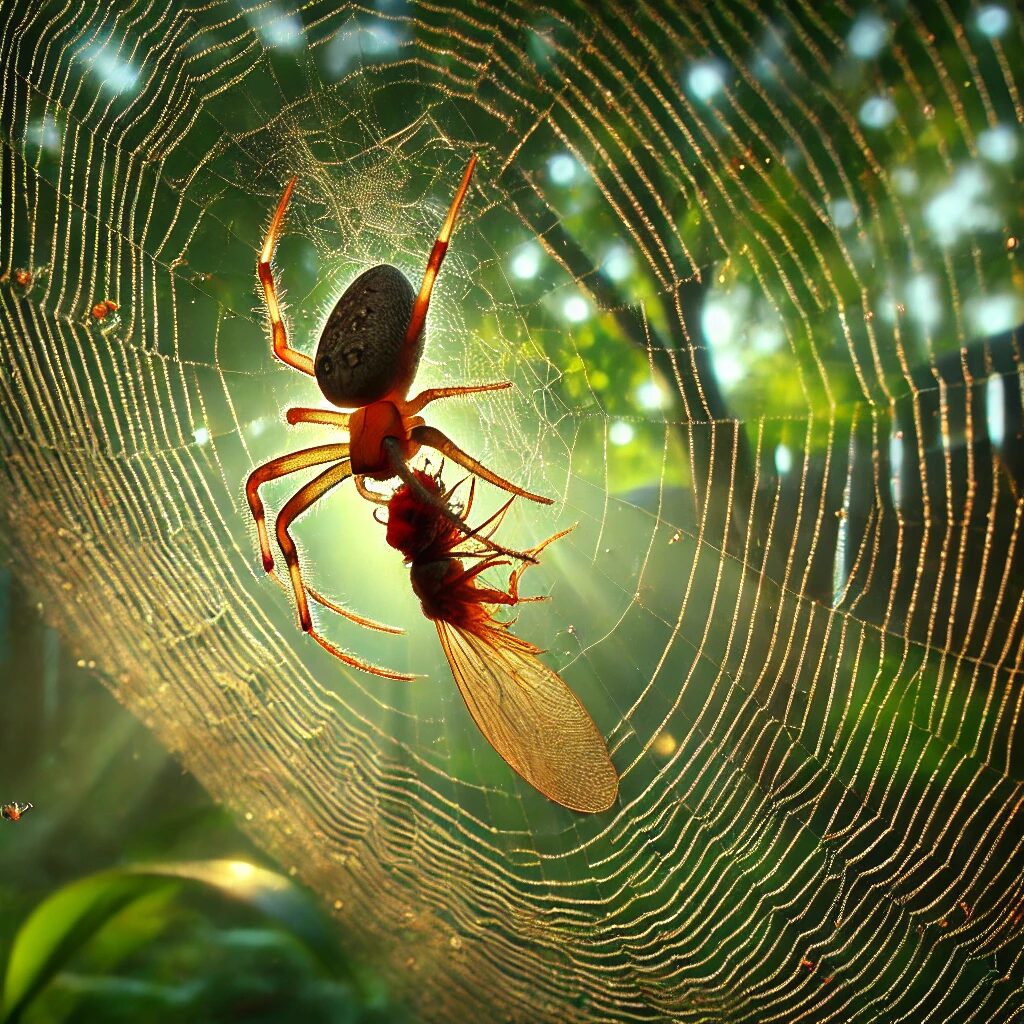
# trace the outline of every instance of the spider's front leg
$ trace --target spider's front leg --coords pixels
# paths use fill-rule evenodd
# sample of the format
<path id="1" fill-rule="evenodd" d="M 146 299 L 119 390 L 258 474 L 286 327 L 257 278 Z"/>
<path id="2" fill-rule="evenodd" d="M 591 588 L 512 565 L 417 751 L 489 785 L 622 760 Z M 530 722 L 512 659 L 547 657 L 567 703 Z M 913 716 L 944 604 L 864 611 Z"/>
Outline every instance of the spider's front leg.
<path id="1" fill-rule="evenodd" d="M 271 264 L 289 200 L 297 180 L 294 176 L 289 182 L 279 202 L 267 233 L 257 265 L 257 273 L 263 288 L 265 301 L 272 328 L 272 344 L 274 355 L 284 363 L 310 376 L 314 376 L 314 366 L 312 358 L 288 346 L 287 333 L 281 316 Z"/>
<path id="2" fill-rule="evenodd" d="M 507 389 L 513 386 L 510 380 L 491 384 L 430 389 L 424 391 L 401 405 L 402 416 L 407 426 L 409 439 L 417 444 L 435 449 L 464 468 L 495 486 L 508 492 L 544 504 L 552 504 L 554 500 L 526 490 L 499 476 L 460 448 L 440 430 L 425 424 L 416 415 L 428 404 L 436 400 L 482 392 Z"/>
<path id="3" fill-rule="evenodd" d="M 442 432 L 436 428 L 422 424 L 413 427 L 409 432 L 409 439 L 420 445 L 434 449 L 464 468 L 495 486 L 508 492 L 542 504 L 553 504 L 553 499 L 525 490 L 498 475 L 461 449 Z"/>

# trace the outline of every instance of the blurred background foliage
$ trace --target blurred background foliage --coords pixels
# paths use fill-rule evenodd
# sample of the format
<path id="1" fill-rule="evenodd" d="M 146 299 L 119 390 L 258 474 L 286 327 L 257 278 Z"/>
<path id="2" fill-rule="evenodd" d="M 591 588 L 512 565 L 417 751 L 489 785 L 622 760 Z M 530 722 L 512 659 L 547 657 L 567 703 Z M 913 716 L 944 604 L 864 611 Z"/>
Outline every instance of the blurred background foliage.
<path id="1" fill-rule="evenodd" d="M 3 742 L 0 746 L 0 802 L 33 802 L 19 822 L 0 821 L 0 977 L 4 977 L 0 1022 L 47 1023 L 225 1021 L 387 1024 L 407 1019 L 359 949 L 358 936 L 340 936 L 321 903 L 261 852 L 143 725 L 96 683 L 93 666 L 68 652 L 18 582 L 0 570 L 0 679 L 4 680 Z"/>
<path id="2" fill-rule="evenodd" d="M 443 10 L 386 0 L 353 8 L 314 52 L 303 42 L 328 29 L 275 3 L 231 7 L 243 30 L 198 56 L 217 64 L 251 44 L 261 57 L 237 88 L 209 96 L 189 146 L 162 152 L 159 179 L 132 183 L 154 201 L 146 246 L 177 254 L 151 297 L 118 248 L 96 279 L 91 253 L 68 246 L 60 281 L 48 271 L 49 227 L 67 198 L 65 138 L 132 103 L 140 71 L 118 48 L 78 49 L 70 63 L 81 87 L 61 108 L 32 90 L 8 146 L 42 183 L 7 262 L 32 277 L 3 283 L 18 316 L 36 303 L 75 326 L 68 374 L 100 378 L 82 352 L 143 352 L 187 369 L 188 414 L 138 443 L 111 407 L 96 417 L 113 454 L 161 466 L 179 456 L 214 498 L 169 521 L 174 552 L 207 535 L 250 585 L 256 560 L 239 486 L 252 463 L 295 445 L 277 413 L 310 393 L 270 363 L 251 257 L 282 181 L 299 169 L 303 179 L 279 253 L 298 345 L 308 349 L 324 311 L 367 260 L 417 267 L 470 146 L 484 156 L 437 295 L 421 384 L 487 379 L 508 368 L 525 400 L 442 413 L 519 469 L 564 468 L 579 549 L 537 586 L 559 585 L 553 612 L 523 614 L 559 665 L 578 665 L 596 718 L 621 728 L 619 761 L 637 758 L 624 792 L 645 822 L 642 854 L 689 881 L 736 873 L 735 912 L 782 936 L 786 907 L 763 918 L 761 899 L 807 883 L 823 905 L 838 854 L 821 839 L 821 807 L 854 807 L 877 827 L 841 868 L 858 882 L 884 867 L 917 805 L 962 792 L 945 756 L 980 755 L 1019 780 L 1015 735 L 965 680 L 1002 640 L 1019 634 L 1020 574 L 984 576 L 990 550 L 1013 566 L 1024 483 L 1020 373 L 1024 303 L 1019 76 L 1024 57 L 1020 15 L 1008 4 L 797 5 L 771 22 L 767 5 L 714 5 L 720 36 L 669 35 L 661 7 L 699 24 L 698 5 L 642 5 L 634 29 L 612 5 L 561 5 L 504 22 L 500 40 L 470 12 L 450 53 Z M 338 948 L 318 942 L 315 903 L 273 916 L 202 881 L 139 880 L 138 865 L 245 863 L 291 876 L 257 848 L 263 826 L 289 837 L 288 778 L 221 795 L 273 810 L 234 822 L 153 738 L 157 710 L 133 719 L 95 680 L 120 691 L 103 663 L 64 647 L 52 601 L 45 626 L 32 577 L 0 579 L 4 705 L 0 799 L 34 802 L 23 822 L 0 822 L 0 937 L 4 964 L 33 908 L 82 878 L 121 907 L 81 941 L 24 1010 L 24 1020 L 403 1020 L 371 942 L 333 922 Z M 361 611 L 410 626 L 411 670 L 430 656 L 433 689 L 352 691 L 318 664 L 317 720 L 292 723 L 312 761 L 331 746 L 332 687 L 403 749 L 386 753 L 415 777 L 421 755 L 453 778 L 423 774 L 472 821 L 485 821 L 503 871 L 519 870 L 524 834 L 544 871 L 516 896 L 574 885 L 580 862 L 613 864 L 628 840 L 558 859 L 592 826 L 502 796 L 517 785 L 448 714 L 446 668 L 405 584 L 360 592 Z M 966 963 L 947 992 L 988 991 L 1022 944 L 984 872 L 995 871 L 975 823 L 931 840 L 935 860 L 973 857 L 975 892 L 951 913 L 932 906 L 948 890 L 939 873 L 909 894 L 909 868 L 886 892 L 906 934 L 885 921 L 888 969 L 913 974 L 916 999 L 948 963 Z M 374 523 L 330 512 L 304 525 L 322 579 L 394 580 L 399 572 Z M 597 957 L 642 1009 L 697 1005 L 676 967 L 643 937 Z M 219 700 L 211 743 L 250 715 L 252 750 L 274 755 L 272 686 L 253 676 L 202 681 Z M 515 113 L 497 74 L 473 82 L 473 104 L 461 100 L 462 52 L 475 56 L 495 44 L 529 56 Z M 815 794 L 806 819 L 756 806 L 772 755 L 794 741 L 793 789 Z M 132 236 L 111 199 L 122 165 L 98 157 L 90 192 L 67 203 Z M 610 914 L 677 918 L 681 911 L 614 878 Z M 271 607 L 290 657 L 310 659 L 288 605 L 261 576 L 250 589 Z M 855 724 L 829 706 L 817 734 L 800 718 L 833 668 Z M 728 604 L 749 602 L 748 572 L 760 598 L 738 669 Z M 780 725 L 778 745 L 714 730 L 734 712 Z M 842 950 L 847 939 L 828 909 L 789 940 Z M 876 784 L 845 755 L 862 750 L 902 800 L 895 810 L 861 797 Z M 87 501 L 115 508 L 125 485 L 97 459 Z M 224 607 L 202 608 L 165 628 L 197 645 Z M 874 949 L 875 924 L 858 924 L 846 973 L 859 978 Z M 774 986 L 783 967 L 766 960 L 721 1003 Z M 701 927 L 708 973 L 728 972 L 732 948 Z M 656 70 L 674 90 L 671 121 L 639 68 Z M 404 847 L 379 870 L 403 906 Z M 453 929 L 422 956 L 428 971 L 463 940 Z M 627 41 L 609 67 L 594 58 L 604 31 Z M 105 288 L 122 306 L 101 325 L 88 312 Z M 164 626 L 156 583 L 138 635 Z M 942 947 L 973 912 L 985 936 Z M 852 998 L 867 1021 L 879 1002 L 869 979 Z M 788 634 L 801 664 L 766 671 Z M 593 106 L 599 75 L 615 80 L 614 104 Z M 139 39 L 163 14 L 147 8 L 124 38 Z M 391 659 L 385 640 L 361 636 L 361 655 Z M 256 139 L 257 161 L 220 144 L 228 122 L 241 152 Z M 1020 685 L 1000 660 L 991 687 Z M 915 959 L 925 935 L 938 951 L 922 969 Z M 685 841 L 650 824 L 681 818 Z M 704 562 L 681 608 L 681 579 Z M 835 637 L 848 628 L 863 635 L 844 650 Z M 773 865 L 752 881 L 745 859 Z M 400 58 L 424 56 L 417 80 Z M 808 683 L 803 655 L 825 667 Z M 692 726 L 712 708 L 707 736 Z M 522 136 L 510 167 L 498 160 Z M 798 958 L 794 986 L 810 985 Z"/>

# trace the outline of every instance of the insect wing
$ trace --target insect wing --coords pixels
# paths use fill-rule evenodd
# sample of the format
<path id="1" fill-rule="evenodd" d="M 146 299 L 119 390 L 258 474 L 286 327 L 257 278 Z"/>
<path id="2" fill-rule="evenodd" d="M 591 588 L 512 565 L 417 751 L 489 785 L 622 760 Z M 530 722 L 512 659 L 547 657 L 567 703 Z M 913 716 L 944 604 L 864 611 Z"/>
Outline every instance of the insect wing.
<path id="1" fill-rule="evenodd" d="M 501 628 L 490 627 L 480 632 L 470 632 L 440 620 L 434 622 L 457 685 L 478 728 L 502 758 L 529 783 L 554 802 L 578 812 L 601 812 L 615 803 L 619 780 L 602 736 L 591 717 L 567 684 L 537 658 L 538 649 Z"/>

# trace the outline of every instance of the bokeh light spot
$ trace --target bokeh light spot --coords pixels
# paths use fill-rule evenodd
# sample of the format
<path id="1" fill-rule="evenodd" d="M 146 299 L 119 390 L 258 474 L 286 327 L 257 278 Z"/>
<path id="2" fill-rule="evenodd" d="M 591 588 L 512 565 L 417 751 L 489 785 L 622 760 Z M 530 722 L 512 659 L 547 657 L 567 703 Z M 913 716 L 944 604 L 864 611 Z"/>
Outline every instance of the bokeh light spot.
<path id="1" fill-rule="evenodd" d="M 864 101 L 859 112 L 859 118 L 862 124 L 869 128 L 878 129 L 884 128 L 892 123 L 896 115 L 895 105 L 891 99 L 885 96 L 873 96 Z"/>
<path id="2" fill-rule="evenodd" d="M 586 300 L 580 296 L 572 296 L 565 301 L 562 308 L 562 312 L 566 319 L 573 323 L 579 323 L 588 319 L 590 315 L 590 307 Z"/>
<path id="3" fill-rule="evenodd" d="M 566 185 L 570 183 L 576 178 L 579 167 L 578 163 L 570 154 L 560 153 L 548 159 L 548 173 L 552 182 L 559 185 Z"/>
<path id="4" fill-rule="evenodd" d="M 540 247 L 532 243 L 527 243 L 515 250 L 511 262 L 511 271 L 514 276 L 520 279 L 525 280 L 534 278 L 540 269 L 541 259 L 541 252 Z"/>
<path id="5" fill-rule="evenodd" d="M 724 88 L 725 81 L 723 65 L 719 61 L 712 59 L 705 59 L 695 63 L 690 69 L 687 76 L 687 81 L 690 92 L 698 99 L 707 102 Z"/>
<path id="6" fill-rule="evenodd" d="M 634 439 L 635 433 L 633 426 L 627 422 L 621 420 L 617 420 L 612 423 L 609 429 L 609 439 L 611 443 L 617 446 L 622 446 L 628 444 Z"/>
<path id="7" fill-rule="evenodd" d="M 889 39 L 890 31 L 888 24 L 872 11 L 861 15 L 855 22 L 850 31 L 847 40 L 851 53 L 858 58 L 866 60 L 877 57 L 886 45 Z"/>
<path id="8" fill-rule="evenodd" d="M 1010 17 L 1006 9 L 1000 5 L 990 4 L 979 9 L 977 16 L 977 25 L 981 32 L 990 37 L 998 37 L 1004 35 L 1010 25 Z"/>

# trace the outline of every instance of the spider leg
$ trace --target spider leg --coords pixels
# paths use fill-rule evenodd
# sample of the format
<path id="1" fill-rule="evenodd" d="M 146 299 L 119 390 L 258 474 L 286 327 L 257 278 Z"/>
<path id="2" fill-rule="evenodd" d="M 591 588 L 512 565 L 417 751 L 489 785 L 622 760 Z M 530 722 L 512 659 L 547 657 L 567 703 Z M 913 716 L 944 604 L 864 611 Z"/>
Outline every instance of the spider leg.
<path id="1" fill-rule="evenodd" d="M 477 160 L 475 153 L 470 159 L 459 187 L 453 199 L 445 220 L 435 242 L 428 260 L 419 292 L 415 302 L 405 338 L 405 350 L 414 349 L 424 324 L 434 284 L 448 247 L 449 241 L 458 213 L 467 191 Z"/>
<path id="2" fill-rule="evenodd" d="M 343 461 L 331 467 L 300 488 L 284 505 L 276 520 L 276 536 L 288 567 L 296 600 L 301 627 L 306 633 L 311 631 L 312 623 L 302 579 L 296 547 L 287 529 L 294 520 L 335 486 L 351 476 L 351 467 L 347 456 Z"/>
<path id="3" fill-rule="evenodd" d="M 337 426 L 345 430 L 349 427 L 350 414 L 317 408 L 292 407 L 286 411 L 286 421 L 291 425 L 302 423 L 317 423 Z"/>
<path id="4" fill-rule="evenodd" d="M 552 499 L 522 489 L 494 473 L 477 460 L 470 456 L 459 448 L 444 434 L 436 428 L 424 425 L 413 427 L 409 434 L 410 440 L 427 447 L 433 448 L 463 467 L 495 486 L 514 494 L 544 504 L 553 504 Z"/>
<path id="5" fill-rule="evenodd" d="M 482 537 L 434 493 L 427 490 L 406 463 L 400 442 L 396 438 L 386 437 L 382 443 L 388 455 L 392 472 L 414 491 L 420 500 L 435 508 L 460 530 L 465 534 L 479 540 L 484 545 L 497 553 L 523 561 L 536 562 L 535 557 L 531 554 L 504 547 L 487 537 Z"/>
<path id="6" fill-rule="evenodd" d="M 390 498 L 371 489 L 365 484 L 365 474 L 358 474 L 353 477 L 354 482 L 357 492 L 366 500 L 375 504 L 386 506 L 389 502 Z"/>
<path id="7" fill-rule="evenodd" d="M 308 448 L 276 458 L 259 467 L 250 474 L 246 484 L 246 494 L 249 506 L 257 525 L 260 548 L 264 569 L 271 573 L 274 564 L 266 526 L 264 505 L 258 493 L 259 487 L 269 481 L 320 464 L 337 461 L 349 455 L 349 444 L 331 444 Z"/>
<path id="8" fill-rule="evenodd" d="M 355 623 L 374 630 L 396 635 L 402 635 L 406 632 L 402 629 L 384 624 L 353 612 L 331 601 L 306 584 L 305 589 L 308 596 L 318 604 Z"/>
<path id="9" fill-rule="evenodd" d="M 406 404 L 403 411 L 405 415 L 411 416 L 419 412 L 428 404 L 436 400 L 482 392 L 502 390 L 512 387 L 512 381 L 505 381 L 490 384 L 471 386 L 462 386 L 428 389 L 421 392 Z"/>
<path id="10" fill-rule="evenodd" d="M 257 265 L 257 273 L 263 288 L 266 305 L 271 324 L 273 353 L 282 362 L 310 376 L 314 376 L 314 365 L 311 357 L 295 350 L 288 345 L 286 330 L 282 319 L 271 267 L 271 263 L 289 200 L 297 179 L 293 176 L 287 185 L 274 214 L 263 245 Z"/>
<path id="11" fill-rule="evenodd" d="M 344 663 L 371 674 L 384 678 L 402 681 L 412 681 L 421 677 L 414 674 L 404 673 L 374 665 L 357 658 L 345 652 L 313 630 L 309 630 L 307 634 L 325 650 Z"/>
<path id="12" fill-rule="evenodd" d="M 382 677 L 408 681 L 417 677 L 407 674 L 373 665 L 345 652 L 317 633 L 313 628 L 306 597 L 306 588 L 302 578 L 297 551 L 288 529 L 292 522 L 329 491 L 351 475 L 350 462 L 346 460 L 327 469 L 297 491 L 284 506 L 276 521 L 276 536 L 288 566 L 301 626 L 319 645 L 344 663 Z M 319 603 L 347 617 L 351 617 L 347 611 L 323 599 L 311 590 L 309 595 Z M 363 623 L 379 629 L 381 625 L 365 619 Z"/>
<path id="13" fill-rule="evenodd" d="M 313 466 L 347 457 L 348 445 L 340 444 L 308 449 L 280 457 L 260 467 L 250 475 L 246 488 L 247 499 L 257 524 L 264 569 L 278 582 L 282 583 L 273 570 L 273 562 L 266 528 L 264 507 L 257 490 L 263 483 Z M 332 602 L 311 588 L 306 587 L 307 594 L 317 603 L 353 622 L 378 631 L 400 634 L 404 631 L 360 615 Z"/>

